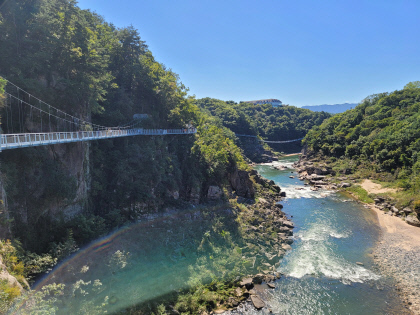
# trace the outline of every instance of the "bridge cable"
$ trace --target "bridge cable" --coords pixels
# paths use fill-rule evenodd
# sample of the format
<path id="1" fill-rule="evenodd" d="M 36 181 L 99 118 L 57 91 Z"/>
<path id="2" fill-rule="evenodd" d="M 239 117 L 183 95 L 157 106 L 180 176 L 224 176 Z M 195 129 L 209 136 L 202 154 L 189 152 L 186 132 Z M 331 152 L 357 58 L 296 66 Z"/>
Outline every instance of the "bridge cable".
<path id="1" fill-rule="evenodd" d="M 279 144 L 284 143 L 288 143 L 298 141 L 304 139 L 302 138 L 290 140 L 278 141 L 274 141 L 259 139 L 257 136 L 253 135 L 235 134 L 236 136 L 243 137 L 249 137 L 258 138 L 259 141 L 267 143 L 275 143 Z"/>
<path id="2" fill-rule="evenodd" d="M 6 82 L 15 88 L 17 96 L 5 91 L 5 93 L 9 100 L 10 110 L 6 107 L 6 116 L 8 132 L 14 133 L 13 116 L 13 100 L 18 102 L 18 112 L 19 132 L 24 133 L 24 127 L 26 106 L 29 106 L 29 120 L 32 124 L 32 129 L 34 126 L 34 115 L 33 111 L 38 111 L 41 132 L 43 132 L 45 123 L 43 115 L 48 115 L 48 128 L 50 132 L 52 132 L 51 117 L 55 118 L 57 127 L 61 124 L 66 132 L 69 127 L 69 130 L 78 130 L 82 129 L 83 131 L 102 130 L 116 130 L 133 128 L 139 125 L 139 119 L 135 119 L 125 124 L 114 127 L 107 127 L 89 122 L 67 113 L 45 102 L 14 84 L 6 79 Z M 40 104 L 38 106 L 31 104 L 31 97 L 36 101 Z M 23 100 L 24 95 L 27 95 L 27 101 Z M 21 92 L 25 93 L 21 99 Z M 45 108 L 44 104 L 48 107 L 48 112 Z M 56 114 L 52 113 L 52 109 L 56 111 Z"/>
<path id="3" fill-rule="evenodd" d="M 20 91 L 25 93 L 29 96 L 31 96 L 35 99 L 39 101 L 40 105 L 39 111 L 40 110 L 45 113 L 45 110 L 42 109 L 42 103 L 43 103 L 57 110 L 57 117 L 58 119 L 62 119 L 64 118 L 58 117 L 59 113 L 61 113 L 65 115 L 68 115 L 74 118 L 78 118 L 77 117 L 70 115 L 47 103 L 34 96 L 28 92 L 22 89 L 16 85 L 6 79 L 6 80 L 10 85 L 14 86 L 17 90 L 18 95 L 18 99 L 20 99 L 19 92 Z M 88 125 L 92 126 L 93 129 L 101 130 L 108 129 L 113 129 L 117 127 L 108 127 L 96 124 L 83 120 L 80 120 L 86 125 L 84 126 Z M 69 122 L 70 124 L 71 122 L 72 121 L 68 121 L 66 116 L 64 119 Z M 28 104 L 27 101 L 26 104 Z"/>

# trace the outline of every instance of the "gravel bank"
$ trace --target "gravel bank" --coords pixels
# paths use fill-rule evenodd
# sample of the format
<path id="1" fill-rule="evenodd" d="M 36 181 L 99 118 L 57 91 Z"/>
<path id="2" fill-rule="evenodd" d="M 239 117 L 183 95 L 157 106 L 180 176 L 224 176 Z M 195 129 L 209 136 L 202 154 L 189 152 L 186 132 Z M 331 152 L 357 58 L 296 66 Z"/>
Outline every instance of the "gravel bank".
<path id="1" fill-rule="evenodd" d="M 381 239 L 374 251 L 374 259 L 384 274 L 392 276 L 396 281 L 401 296 L 411 311 L 415 314 L 420 314 L 420 228 L 409 226 L 399 218 L 390 215 L 378 210 L 375 206 L 370 207 L 377 213 L 379 221 L 383 234 Z"/>

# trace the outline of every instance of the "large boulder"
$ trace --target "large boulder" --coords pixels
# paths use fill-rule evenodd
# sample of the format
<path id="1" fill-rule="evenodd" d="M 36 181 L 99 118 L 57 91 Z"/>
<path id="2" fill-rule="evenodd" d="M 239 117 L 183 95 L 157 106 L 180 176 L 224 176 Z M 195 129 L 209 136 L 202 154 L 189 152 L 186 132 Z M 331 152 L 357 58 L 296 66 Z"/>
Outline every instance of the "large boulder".
<path id="1" fill-rule="evenodd" d="M 406 218 L 406 222 L 411 225 L 415 226 L 420 227 L 420 222 L 419 218 L 415 215 L 408 215 Z"/>
<path id="2" fill-rule="evenodd" d="M 280 234 L 281 233 L 283 233 L 287 236 L 293 235 L 293 233 L 292 229 L 285 226 L 281 226 L 279 229 Z"/>
<path id="3" fill-rule="evenodd" d="M 256 284 L 260 284 L 262 283 L 264 279 L 264 275 L 262 274 L 258 274 L 254 276 L 252 280 L 253 283 Z"/>
<path id="4" fill-rule="evenodd" d="M 265 303 L 256 295 L 251 295 L 251 300 L 253 304 L 256 309 L 262 309 L 265 305 Z"/>
<path id="5" fill-rule="evenodd" d="M 404 207 L 402 211 L 407 215 L 413 212 L 411 208 L 406 207 L 405 209 Z"/>
<path id="6" fill-rule="evenodd" d="M 399 213 L 399 209 L 394 206 L 391 206 L 390 211 L 392 211 L 394 213 Z"/>
<path id="7" fill-rule="evenodd" d="M 292 229 L 293 227 L 294 229 L 294 225 L 293 222 L 292 222 L 288 220 L 284 220 L 283 223 L 283 225 L 287 227 Z"/>
<path id="8" fill-rule="evenodd" d="M 223 193 L 222 189 L 218 186 L 209 186 L 208 192 L 207 194 L 207 198 L 211 200 L 216 200 L 220 199 L 223 195 Z"/>
<path id="9" fill-rule="evenodd" d="M 418 216 L 419 214 L 420 216 L 420 201 L 419 203 L 418 201 L 414 203 L 414 212 L 416 212 Z"/>
<path id="10" fill-rule="evenodd" d="M 17 287 L 21 293 L 22 291 L 23 293 L 24 289 L 17 279 L 9 273 L 5 264 L 3 264 L 3 261 L 1 255 L 0 258 L 0 281 L 4 281 L 7 282 L 10 287 Z M 29 285 L 27 284 L 26 285 L 29 289 Z"/>
<path id="11" fill-rule="evenodd" d="M 351 183 L 345 182 L 343 183 L 342 183 L 338 186 L 342 188 L 347 188 L 351 186 Z"/>
<path id="12" fill-rule="evenodd" d="M 238 170 L 236 169 L 233 173 L 229 174 L 229 181 L 233 190 L 235 190 L 237 195 L 246 198 L 254 198 L 255 193 L 252 181 L 250 180 L 249 173 L 246 171 Z"/>
<path id="13" fill-rule="evenodd" d="M 327 176 L 323 175 L 312 174 L 309 179 L 312 180 L 316 181 L 318 180 L 322 180 Z"/>
<path id="14" fill-rule="evenodd" d="M 340 173 L 346 175 L 352 174 L 352 170 L 348 168 L 346 168 L 341 170 L 340 169 Z"/>
<path id="15" fill-rule="evenodd" d="M 243 287 L 244 287 L 248 290 L 250 290 L 253 286 L 253 279 L 251 278 L 245 278 L 240 282 L 240 286 Z"/>
<path id="16" fill-rule="evenodd" d="M 272 189 L 278 193 L 280 193 L 281 189 L 278 185 L 274 185 L 273 184 Z"/>

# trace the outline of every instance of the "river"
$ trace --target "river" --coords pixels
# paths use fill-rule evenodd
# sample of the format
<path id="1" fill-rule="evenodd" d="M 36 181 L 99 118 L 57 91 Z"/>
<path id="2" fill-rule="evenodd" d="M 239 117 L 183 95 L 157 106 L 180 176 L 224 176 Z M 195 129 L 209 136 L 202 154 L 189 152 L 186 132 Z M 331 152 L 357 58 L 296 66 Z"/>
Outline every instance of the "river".
<path id="1" fill-rule="evenodd" d="M 276 289 L 262 289 L 261 294 L 268 306 L 260 311 L 256 311 L 250 304 L 246 304 L 230 314 L 270 314 L 270 310 L 276 314 L 407 314 L 394 290 L 392 281 L 380 274 L 373 262 L 371 253 L 373 247 L 380 236 L 376 215 L 370 210 L 341 194 L 328 191 L 313 191 L 301 181 L 297 180 L 297 174 L 290 168 L 297 157 L 287 157 L 273 163 L 290 167 L 283 171 L 275 170 L 272 165 L 259 165 L 255 167 L 261 175 L 276 182 L 286 193 L 283 210 L 295 223 L 293 248 L 284 258 L 279 268 L 284 275 L 276 284 Z"/>
<path id="2" fill-rule="evenodd" d="M 158 299 L 163 302 L 175 292 L 187 289 L 201 282 L 208 283 L 213 278 L 229 273 L 230 264 L 243 260 L 236 247 L 233 251 L 230 239 L 234 239 L 237 232 L 229 209 L 217 209 L 211 208 L 200 209 L 195 208 L 184 211 L 171 211 L 147 220 L 141 220 L 136 224 L 124 227 L 84 248 L 62 263 L 35 285 L 34 292 L 46 292 L 43 288 L 46 284 L 65 283 L 64 293 L 51 298 L 51 293 L 44 296 L 44 302 L 34 303 L 23 302 L 16 306 L 23 314 L 31 314 L 38 310 L 55 308 L 55 314 L 93 314 L 114 313 L 138 304 Z M 375 213 L 341 194 L 325 191 L 313 191 L 297 178 L 297 174 L 290 168 L 297 157 L 287 157 L 275 163 L 289 167 L 283 171 L 275 170 L 272 165 L 260 165 L 255 167 L 264 177 L 274 180 L 288 196 L 281 202 L 284 206 L 283 210 L 295 224 L 293 247 L 280 263 L 279 271 L 285 275 L 275 283 L 276 289 L 269 289 L 264 284 L 259 290 L 268 307 L 257 312 L 248 301 L 230 314 L 270 314 L 270 309 L 273 314 L 406 314 L 393 288 L 392 281 L 381 275 L 372 260 L 371 251 L 380 234 Z"/>

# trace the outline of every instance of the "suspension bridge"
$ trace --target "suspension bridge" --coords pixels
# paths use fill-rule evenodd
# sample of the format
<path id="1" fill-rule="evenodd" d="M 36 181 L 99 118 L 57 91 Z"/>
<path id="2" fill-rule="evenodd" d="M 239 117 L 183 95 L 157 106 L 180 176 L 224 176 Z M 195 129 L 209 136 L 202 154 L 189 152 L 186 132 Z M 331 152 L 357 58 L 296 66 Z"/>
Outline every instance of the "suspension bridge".
<path id="1" fill-rule="evenodd" d="M 254 135 L 234 134 L 239 137 L 246 137 L 257 138 L 259 141 L 267 143 L 272 143 L 276 144 L 289 143 L 293 142 L 300 141 L 305 138 L 300 138 L 291 140 L 275 141 L 265 140 L 261 139 Z"/>
<path id="2" fill-rule="evenodd" d="M 43 101 L 7 80 L 4 93 L 4 102 L 2 120 L 2 130 L 5 131 L 1 136 L 1 141 L 0 152 L 3 150 L 45 145 L 74 142 L 142 135 L 153 136 L 188 134 L 194 134 L 197 132 L 196 128 L 190 127 L 179 129 L 145 129 L 140 127 L 140 119 L 135 119 L 124 125 L 111 127 L 94 124 L 85 120 L 65 112 Z M 39 132 L 26 132 L 36 130 Z"/>

